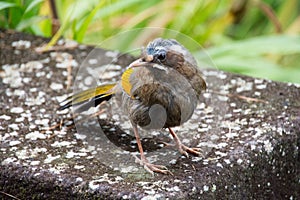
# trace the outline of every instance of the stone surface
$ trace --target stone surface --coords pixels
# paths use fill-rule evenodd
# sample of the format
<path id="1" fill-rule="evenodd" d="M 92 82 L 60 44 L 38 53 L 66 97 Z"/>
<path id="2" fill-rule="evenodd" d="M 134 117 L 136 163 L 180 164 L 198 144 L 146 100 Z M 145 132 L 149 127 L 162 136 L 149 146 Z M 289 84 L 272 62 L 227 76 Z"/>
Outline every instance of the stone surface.
<path id="1" fill-rule="evenodd" d="M 119 199 L 277 199 L 300 199 L 300 89 L 299 85 L 276 82 L 231 74 L 212 69 L 202 69 L 203 73 L 208 83 L 208 89 L 204 94 L 201 102 L 190 121 L 175 130 L 187 145 L 203 148 L 203 157 L 183 157 L 172 147 L 164 147 L 163 142 L 172 142 L 166 130 L 148 132 L 142 131 L 143 143 L 149 159 L 153 162 L 166 165 L 174 175 L 151 175 L 135 162 L 134 155 L 138 156 L 137 149 L 130 125 L 113 101 L 82 114 L 73 114 L 69 111 L 57 111 L 59 102 L 74 90 L 91 87 L 103 82 L 112 82 L 118 79 L 124 69 L 134 58 L 128 55 L 122 55 L 115 51 L 104 50 L 77 44 L 68 45 L 66 41 L 61 40 L 60 45 L 49 51 L 43 53 L 35 51 L 49 40 L 16 32 L 0 30 L 0 37 L 0 171 L 0 197 L 7 198 L 9 194 L 21 199 L 33 198 L 42 199 L 88 199 L 96 198 Z M 95 118 L 91 113 L 101 111 Z"/>

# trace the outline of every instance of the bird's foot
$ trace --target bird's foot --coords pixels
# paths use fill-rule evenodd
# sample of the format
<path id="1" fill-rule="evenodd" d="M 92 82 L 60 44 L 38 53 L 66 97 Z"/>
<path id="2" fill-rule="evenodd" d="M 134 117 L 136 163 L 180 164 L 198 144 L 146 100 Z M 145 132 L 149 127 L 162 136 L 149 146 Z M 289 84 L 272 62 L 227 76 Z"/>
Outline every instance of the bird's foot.
<path id="1" fill-rule="evenodd" d="M 189 157 L 189 154 L 192 154 L 196 156 L 203 156 L 202 151 L 200 148 L 192 147 L 188 147 L 181 143 L 177 144 L 177 145 L 179 152 L 187 157 Z"/>
<path id="2" fill-rule="evenodd" d="M 192 154 L 196 156 L 203 156 L 202 151 L 202 149 L 198 148 L 194 148 L 188 147 L 183 144 L 180 142 L 179 144 L 175 144 L 171 143 L 162 142 L 165 146 L 166 147 L 172 147 L 177 146 L 178 150 L 181 154 L 187 156 L 185 157 L 189 157 L 189 154 Z"/>
<path id="3" fill-rule="evenodd" d="M 188 147 L 183 144 L 182 143 L 178 137 L 175 133 L 171 128 L 168 128 L 170 133 L 172 136 L 174 140 L 175 144 L 177 147 L 180 153 L 186 156 L 187 157 L 189 157 L 189 154 L 193 154 L 197 156 L 203 156 L 202 152 L 200 151 L 203 151 L 199 148 L 192 148 Z"/>
<path id="4" fill-rule="evenodd" d="M 168 174 L 173 175 L 173 173 L 168 170 L 165 166 L 161 165 L 156 165 L 151 163 L 145 158 L 139 158 L 135 156 L 134 155 L 135 159 L 135 162 L 138 163 L 143 166 L 145 170 L 146 170 L 153 175 L 154 175 L 154 172 L 165 174 Z"/>

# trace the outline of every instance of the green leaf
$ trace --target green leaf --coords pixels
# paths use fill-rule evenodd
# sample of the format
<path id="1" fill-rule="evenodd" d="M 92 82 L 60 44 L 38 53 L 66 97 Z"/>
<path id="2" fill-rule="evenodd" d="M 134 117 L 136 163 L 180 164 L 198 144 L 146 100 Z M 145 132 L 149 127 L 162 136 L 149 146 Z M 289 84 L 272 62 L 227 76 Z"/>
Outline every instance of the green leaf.
<path id="1" fill-rule="evenodd" d="M 87 15 L 90 11 L 90 10 L 94 8 L 96 4 L 95 1 L 95 0 L 86 1 L 82 1 L 78 0 L 80 1 L 75 1 L 68 6 L 65 12 L 65 16 L 62 18 L 64 19 L 63 23 L 69 23 L 69 21 L 78 20 L 78 21 Z M 68 19 L 68 20 L 65 19 L 69 18 Z"/>
<path id="2" fill-rule="evenodd" d="M 254 56 L 270 54 L 287 54 L 296 53 L 300 52 L 300 36 L 281 35 L 275 36 L 264 36 L 253 38 L 224 45 L 217 47 L 210 48 L 207 50 L 210 55 L 213 56 L 236 55 L 247 56 Z"/>
<path id="3" fill-rule="evenodd" d="M 90 13 L 83 21 L 83 22 L 79 28 L 76 34 L 76 39 L 80 42 L 82 42 L 83 39 L 87 29 L 95 15 L 98 11 L 99 10 L 104 6 L 104 1 L 101 1 Z"/>
<path id="4" fill-rule="evenodd" d="M 34 0 L 32 1 L 31 2 L 26 9 L 24 13 L 25 14 L 32 10 L 34 8 L 39 4 L 45 0 Z"/>
<path id="5" fill-rule="evenodd" d="M 16 30 L 21 31 L 25 29 L 30 27 L 31 26 L 40 22 L 46 19 L 45 17 L 39 16 L 36 16 L 32 17 L 28 19 L 24 19 L 17 25 Z"/>
<path id="6" fill-rule="evenodd" d="M 278 35 L 273 36 L 263 36 L 227 44 L 218 47 L 218 46 L 207 49 L 208 58 L 203 52 L 197 52 L 195 55 L 199 60 L 207 62 L 209 56 L 217 68 L 222 70 L 245 74 L 247 75 L 275 80 L 284 81 L 300 82 L 300 71 L 297 63 L 300 62 L 300 36 Z"/>
<path id="7" fill-rule="evenodd" d="M 103 18 L 111 15 L 116 12 L 130 7 L 134 4 L 138 3 L 139 2 L 144 2 L 141 0 L 128 0 L 124 1 L 117 1 L 116 3 L 112 4 L 109 5 L 104 8 L 106 9 L 102 9 L 97 12 L 94 18 L 95 19 Z"/>
<path id="8" fill-rule="evenodd" d="M 1 10 L 12 7 L 16 7 L 18 6 L 14 3 L 0 2 L 0 10 Z"/>

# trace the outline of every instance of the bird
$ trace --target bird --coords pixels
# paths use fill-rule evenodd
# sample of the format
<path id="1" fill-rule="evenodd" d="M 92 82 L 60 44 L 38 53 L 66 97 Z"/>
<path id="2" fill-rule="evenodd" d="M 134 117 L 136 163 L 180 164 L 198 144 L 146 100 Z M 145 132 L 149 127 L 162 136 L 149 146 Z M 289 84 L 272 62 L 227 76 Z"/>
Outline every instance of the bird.
<path id="1" fill-rule="evenodd" d="M 202 155 L 200 148 L 194 148 L 184 145 L 172 128 L 181 125 L 190 119 L 198 103 L 201 99 L 201 93 L 206 90 L 206 83 L 194 57 L 184 46 L 174 39 L 156 38 L 148 43 L 148 45 L 143 49 L 139 58 L 128 65 L 117 83 L 100 85 L 69 96 L 60 105 L 59 110 L 74 107 L 77 112 L 82 112 L 98 105 L 104 101 L 109 101 L 112 97 L 116 99 L 123 112 L 127 115 L 131 123 L 140 155 L 140 159 L 136 157 L 136 161 L 142 165 L 146 170 L 152 174 L 156 173 L 169 174 L 173 174 L 164 166 L 151 163 L 146 157 L 144 152 L 139 133 L 139 128 L 147 130 L 168 129 L 179 152 L 187 157 L 191 154 L 198 156 Z"/>

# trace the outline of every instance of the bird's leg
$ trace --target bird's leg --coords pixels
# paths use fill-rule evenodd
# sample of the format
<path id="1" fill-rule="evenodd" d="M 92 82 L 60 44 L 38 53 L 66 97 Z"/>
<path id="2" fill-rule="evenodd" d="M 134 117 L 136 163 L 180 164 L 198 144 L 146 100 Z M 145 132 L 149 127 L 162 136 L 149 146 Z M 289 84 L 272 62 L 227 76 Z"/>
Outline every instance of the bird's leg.
<path id="1" fill-rule="evenodd" d="M 168 128 L 169 131 L 172 136 L 179 151 L 179 152 L 187 157 L 188 157 L 188 153 L 193 154 L 197 156 L 201 156 L 202 155 L 201 150 L 200 148 L 192 148 L 188 147 L 183 144 L 182 143 L 178 137 L 175 133 L 171 128 Z"/>
<path id="2" fill-rule="evenodd" d="M 133 123 L 132 124 L 133 128 L 136 139 L 136 140 L 140 154 L 140 159 L 136 157 L 136 163 L 137 161 L 140 165 L 144 166 L 145 169 L 152 174 L 155 174 L 152 172 L 156 172 L 166 174 L 172 174 L 165 166 L 161 165 L 157 165 L 150 163 L 146 157 L 145 157 L 143 149 L 140 138 L 138 131 L 137 125 Z"/>

